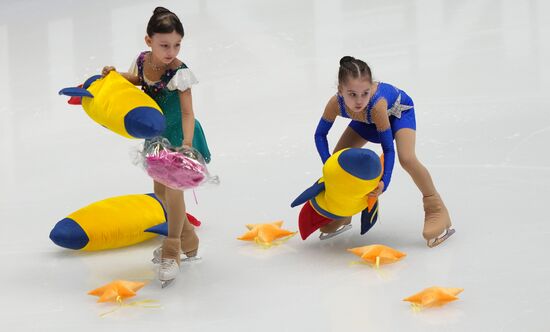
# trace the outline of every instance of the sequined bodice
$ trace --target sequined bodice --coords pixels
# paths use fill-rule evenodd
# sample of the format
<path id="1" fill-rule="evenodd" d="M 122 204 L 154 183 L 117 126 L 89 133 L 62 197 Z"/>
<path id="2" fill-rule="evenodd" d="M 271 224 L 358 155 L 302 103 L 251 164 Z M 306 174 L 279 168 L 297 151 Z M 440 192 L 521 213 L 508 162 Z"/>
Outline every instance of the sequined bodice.
<path id="1" fill-rule="evenodd" d="M 388 107 L 387 112 L 389 116 L 393 116 L 400 118 L 402 112 L 414 108 L 413 103 L 411 98 L 403 91 L 387 83 L 379 82 L 377 90 L 370 99 L 364 111 L 363 120 L 359 120 L 367 123 L 368 124 L 372 124 L 372 109 L 381 98 L 383 98 L 387 101 Z M 337 93 L 337 98 L 339 106 L 340 115 L 347 118 L 352 118 L 347 111 L 343 96 Z M 355 116 L 352 117 L 357 120 Z"/>

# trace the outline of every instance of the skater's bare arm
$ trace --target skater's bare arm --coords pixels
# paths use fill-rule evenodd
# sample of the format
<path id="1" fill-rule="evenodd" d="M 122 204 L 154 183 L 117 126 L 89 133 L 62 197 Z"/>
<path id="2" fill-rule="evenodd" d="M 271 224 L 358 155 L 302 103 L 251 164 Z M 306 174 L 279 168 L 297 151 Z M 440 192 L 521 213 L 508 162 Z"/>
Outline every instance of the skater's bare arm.
<path id="1" fill-rule="evenodd" d="M 338 103 L 337 98 L 336 96 L 332 96 L 327 103 L 327 104 L 323 113 L 322 118 L 330 122 L 334 122 L 339 113 L 339 107 Z"/>
<path id="2" fill-rule="evenodd" d="M 195 118 L 192 105 L 192 98 L 191 89 L 190 88 L 179 92 L 180 96 L 180 102 L 182 117 L 182 124 L 183 132 L 185 133 L 184 138 L 182 145 L 192 147 L 193 138 L 194 134 L 195 122 Z"/>
<path id="3" fill-rule="evenodd" d="M 382 97 L 374 106 L 371 114 L 373 122 L 376 127 L 378 132 L 382 132 L 390 128 L 390 124 L 389 119 L 387 112 L 387 101 Z"/>

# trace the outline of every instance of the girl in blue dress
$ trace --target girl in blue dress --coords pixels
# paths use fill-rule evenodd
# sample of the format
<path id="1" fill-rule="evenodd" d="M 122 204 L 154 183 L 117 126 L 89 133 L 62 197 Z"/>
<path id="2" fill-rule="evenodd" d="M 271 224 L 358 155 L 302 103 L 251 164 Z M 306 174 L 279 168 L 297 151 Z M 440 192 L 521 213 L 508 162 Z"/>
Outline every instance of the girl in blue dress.
<path id="1" fill-rule="evenodd" d="M 450 217 L 426 167 L 419 161 L 415 153 L 416 125 L 413 101 L 405 92 L 387 83 L 373 81 L 370 67 L 363 61 L 346 55 L 340 61 L 338 80 L 338 93 L 329 100 L 315 133 L 315 143 L 323 163 L 330 157 L 327 135 L 335 119 L 339 116 L 352 119 L 336 145 L 334 152 L 347 148 L 359 148 L 370 142 L 381 144 L 384 155 L 384 171 L 377 189 L 369 195 L 374 196 L 381 195 L 389 186 L 395 159 L 394 138 L 397 146 L 397 154 L 400 164 L 409 174 L 422 194 L 425 214 L 423 235 L 429 247 L 436 246 L 453 234 Z M 320 229 L 325 235 L 342 231 L 351 221 L 351 217 L 334 221 Z"/>
<path id="2" fill-rule="evenodd" d="M 157 7 L 149 21 L 145 41 L 150 50 L 141 53 L 132 64 L 129 71 L 121 74 L 133 84 L 142 86 L 143 91 L 153 98 L 161 108 L 166 118 L 166 130 L 161 136 L 167 139 L 173 147 L 193 147 L 201 153 L 206 162 L 210 162 L 210 152 L 201 125 L 194 115 L 192 101 L 191 87 L 198 82 L 191 70 L 181 61 L 177 58 L 184 35 L 183 27 L 178 17 L 170 11 L 162 7 Z M 190 258 L 197 256 L 199 240 L 192 225 L 187 218 L 183 192 L 154 181 L 154 192 L 166 208 L 168 225 L 168 234 L 161 247 L 155 250 L 154 256 L 160 259 L 159 278 L 162 283 L 163 287 L 175 279 L 179 271 L 181 252 Z M 108 66 L 103 68 L 102 74 L 107 75 L 114 67 Z"/>

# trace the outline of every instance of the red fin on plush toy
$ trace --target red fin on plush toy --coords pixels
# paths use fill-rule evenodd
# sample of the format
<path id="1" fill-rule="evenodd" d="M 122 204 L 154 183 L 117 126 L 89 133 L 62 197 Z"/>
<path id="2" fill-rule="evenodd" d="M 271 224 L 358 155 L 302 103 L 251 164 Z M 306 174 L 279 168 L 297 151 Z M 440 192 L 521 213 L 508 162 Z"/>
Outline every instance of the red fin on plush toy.
<path id="1" fill-rule="evenodd" d="M 68 104 L 73 105 L 82 105 L 82 98 L 79 96 L 71 96 L 69 100 L 68 99 Z M 77 86 L 79 87 L 77 88 L 81 88 L 84 86 L 81 84 Z"/>
<path id="2" fill-rule="evenodd" d="M 198 227 L 202 224 L 201 223 L 198 219 L 191 215 L 192 214 L 187 213 L 187 217 L 189 221 L 193 226 Z"/>
<path id="3" fill-rule="evenodd" d="M 310 202 L 308 200 L 303 206 L 300 212 L 299 219 L 299 229 L 302 239 L 304 240 L 310 235 L 317 230 L 333 221 L 333 220 L 325 217 L 321 215 L 312 207 Z"/>
<path id="4" fill-rule="evenodd" d="M 68 104 L 73 105 L 81 105 L 81 97 L 72 97 L 68 100 Z"/>

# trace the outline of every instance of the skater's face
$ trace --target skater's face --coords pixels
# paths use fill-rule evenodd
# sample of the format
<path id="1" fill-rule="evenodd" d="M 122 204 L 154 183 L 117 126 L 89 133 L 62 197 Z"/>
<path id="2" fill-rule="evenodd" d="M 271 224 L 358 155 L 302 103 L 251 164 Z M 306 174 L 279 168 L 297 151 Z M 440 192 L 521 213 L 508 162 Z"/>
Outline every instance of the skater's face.
<path id="1" fill-rule="evenodd" d="M 182 40 L 182 36 L 175 31 L 169 33 L 156 33 L 151 36 L 146 35 L 145 40 L 146 44 L 151 48 L 152 54 L 154 58 L 158 63 L 162 63 L 166 65 L 171 63 L 175 60 L 180 50 Z"/>
<path id="2" fill-rule="evenodd" d="M 343 96 L 346 106 L 353 112 L 360 112 L 364 110 L 371 96 L 372 84 L 369 80 L 362 78 L 350 78 L 347 82 L 339 87 L 339 93 Z"/>

